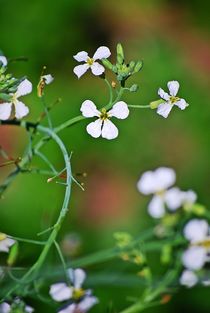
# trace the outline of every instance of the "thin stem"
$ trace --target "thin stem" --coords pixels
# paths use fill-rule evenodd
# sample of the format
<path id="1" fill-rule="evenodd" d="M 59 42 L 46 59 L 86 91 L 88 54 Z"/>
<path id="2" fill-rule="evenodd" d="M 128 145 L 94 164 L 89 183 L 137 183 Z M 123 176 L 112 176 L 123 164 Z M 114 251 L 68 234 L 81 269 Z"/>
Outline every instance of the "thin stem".
<path id="1" fill-rule="evenodd" d="M 63 255 L 59 245 L 57 242 L 58 241 L 54 241 L 55 246 L 61 261 L 63 268 L 65 276 L 69 285 L 71 285 L 70 277 L 69 276 L 67 270 L 67 265 L 66 263 Z"/>
<path id="2" fill-rule="evenodd" d="M 47 119 L 49 127 L 51 128 L 49 129 L 53 129 L 53 127 L 51 119 L 49 112 L 49 109 L 46 104 L 44 94 L 41 96 L 41 99 L 44 109 Z"/>
<path id="3" fill-rule="evenodd" d="M 128 107 L 132 108 L 143 109 L 147 108 L 151 108 L 150 105 L 128 105 Z"/>
<path id="4" fill-rule="evenodd" d="M 60 125 L 54 129 L 55 133 L 59 133 L 62 130 L 68 127 L 81 121 L 87 118 L 81 115 L 80 115 L 78 116 L 77 116 L 73 118 L 68 120 Z"/>
<path id="5" fill-rule="evenodd" d="M 105 78 L 104 80 L 108 87 L 109 91 L 109 104 L 108 102 L 109 105 L 112 104 L 113 100 L 113 96 L 112 87 L 108 80 Z"/>
<path id="6" fill-rule="evenodd" d="M 53 165 L 44 154 L 43 155 L 40 151 L 36 150 L 35 151 L 35 155 L 39 156 L 48 166 L 52 171 L 54 174 L 55 175 L 57 175 L 58 172 L 57 171 Z"/>
<path id="7" fill-rule="evenodd" d="M 28 239 L 18 237 L 9 235 L 7 235 L 7 237 L 13 239 L 17 241 L 28 243 L 39 245 L 45 245 L 46 243 L 46 241 L 39 241 Z"/>

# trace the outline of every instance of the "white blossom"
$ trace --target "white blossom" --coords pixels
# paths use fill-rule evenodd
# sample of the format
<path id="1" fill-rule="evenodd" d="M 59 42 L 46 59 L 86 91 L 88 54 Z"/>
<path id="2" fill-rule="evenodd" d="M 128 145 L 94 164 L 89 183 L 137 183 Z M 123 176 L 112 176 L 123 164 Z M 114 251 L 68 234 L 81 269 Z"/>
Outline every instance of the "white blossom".
<path id="1" fill-rule="evenodd" d="M 4 302 L 0 304 L 0 313 L 10 313 L 10 311 L 11 307 L 8 303 Z"/>
<path id="2" fill-rule="evenodd" d="M 73 303 L 69 305 L 66 306 L 60 310 L 59 309 L 59 313 L 77 313 L 77 312 L 81 313 L 85 313 L 95 305 L 98 303 L 98 299 L 96 297 L 92 296 L 86 296 L 78 303 Z"/>
<path id="3" fill-rule="evenodd" d="M 190 270 L 200 270 L 204 265 L 207 259 L 207 254 L 205 248 L 201 246 L 192 246 L 185 250 L 182 256 L 182 262 L 185 267 Z"/>
<path id="4" fill-rule="evenodd" d="M 16 241 L 10 238 L 8 238 L 6 234 L 0 233 L 0 252 L 9 252 L 10 247 L 16 242 Z"/>
<path id="5" fill-rule="evenodd" d="M 52 81 L 53 83 L 54 77 L 50 74 L 45 75 L 41 76 L 41 80 L 44 80 L 47 85 L 51 83 Z"/>
<path id="6" fill-rule="evenodd" d="M 190 288 L 196 285 L 198 281 L 198 278 L 196 274 L 192 271 L 188 270 L 184 270 L 180 278 L 180 284 L 185 286 L 189 288 Z"/>
<path id="7" fill-rule="evenodd" d="M 191 242 L 192 243 L 201 242 L 205 240 L 207 238 L 209 230 L 209 226 L 207 220 L 193 219 L 186 224 L 183 231 L 185 238 Z"/>
<path id="8" fill-rule="evenodd" d="M 98 48 L 92 58 L 89 57 L 87 52 L 83 51 L 79 52 L 75 55 L 73 56 L 76 61 L 81 62 L 86 62 L 82 64 L 77 66 L 73 69 L 73 71 L 77 76 L 79 78 L 90 68 L 93 74 L 97 76 L 101 75 L 105 70 L 105 69 L 102 65 L 97 62 L 96 61 L 96 60 L 100 60 L 108 58 L 111 54 L 110 49 L 104 46 L 102 46 Z"/>
<path id="9" fill-rule="evenodd" d="M 16 92 L 10 96 L 12 97 L 10 102 L 6 102 L 0 103 L 0 120 L 6 120 L 10 118 L 12 111 L 12 107 L 14 104 L 15 113 L 15 117 L 18 119 L 20 119 L 25 116 L 29 113 L 29 109 L 28 108 L 23 102 L 19 101 L 19 97 L 29 94 L 32 90 L 32 86 L 31 82 L 26 79 L 19 84 L 19 85 Z"/>
<path id="10" fill-rule="evenodd" d="M 97 138 L 101 136 L 109 140 L 114 139 L 118 136 L 118 130 L 116 126 L 110 121 L 110 118 L 115 117 L 119 119 L 125 119 L 129 116 L 129 111 L 128 107 L 126 103 L 122 101 L 120 101 L 114 104 L 111 110 L 107 111 L 104 108 L 100 111 L 97 109 L 95 104 L 90 100 L 85 100 L 82 104 L 80 111 L 81 111 L 83 116 L 88 118 L 97 117 L 97 120 L 88 124 L 86 129 L 87 131 L 92 137 Z"/>
<path id="11" fill-rule="evenodd" d="M 7 63 L 7 58 L 4 56 L 0 56 L 0 65 L 4 66 L 5 67 L 6 67 L 8 62 Z"/>
<path id="12" fill-rule="evenodd" d="M 4 303 L 0 304 L 0 313 L 10 313 L 12 311 L 13 313 L 12 309 L 12 306 L 6 302 L 2 302 Z M 34 308 L 30 307 L 32 306 L 25 305 L 24 310 L 24 312 L 28 313 L 32 313 L 34 312 Z M 15 304 L 16 302 L 17 306 L 20 301 L 20 299 L 18 298 L 17 299 L 16 298 L 14 302 Z"/>
<path id="13" fill-rule="evenodd" d="M 169 90 L 169 94 L 166 92 L 161 88 L 159 88 L 158 93 L 162 100 L 163 99 L 164 100 L 163 103 L 159 104 L 158 108 L 157 109 L 157 113 L 165 118 L 167 118 L 173 106 L 175 105 L 181 109 L 182 110 L 184 110 L 188 105 L 184 99 L 178 97 L 177 95 L 179 88 L 179 82 L 177 81 L 169 81 L 167 85 Z"/>

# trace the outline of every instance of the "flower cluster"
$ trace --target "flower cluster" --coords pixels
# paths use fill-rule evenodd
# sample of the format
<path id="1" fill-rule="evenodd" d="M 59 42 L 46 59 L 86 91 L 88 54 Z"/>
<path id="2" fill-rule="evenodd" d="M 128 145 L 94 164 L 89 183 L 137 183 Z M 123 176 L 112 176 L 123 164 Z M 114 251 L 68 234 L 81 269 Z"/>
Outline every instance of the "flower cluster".
<path id="1" fill-rule="evenodd" d="M 0 306 L 0 313 L 10 313 L 14 312 L 27 313 L 33 313 L 34 311 L 34 309 L 30 306 L 25 304 L 21 299 L 17 298 L 15 298 L 12 304 L 10 304 L 6 302 L 1 303 Z"/>
<path id="2" fill-rule="evenodd" d="M 75 313 L 77 312 L 84 313 L 91 309 L 94 305 L 98 303 L 98 299 L 92 295 L 92 291 L 90 289 L 86 290 L 82 288 L 83 283 L 86 277 L 86 273 L 81 269 L 74 269 L 76 270 L 69 269 L 68 272 L 69 277 L 72 284 L 70 286 L 63 282 L 54 284 L 50 288 L 50 292 L 49 292 L 51 296 L 55 301 L 60 302 L 67 301 L 62 308 L 59 309 L 59 313 Z"/>
<path id="3" fill-rule="evenodd" d="M 176 180 L 176 175 L 174 170 L 170 168 L 165 167 L 161 167 L 153 171 L 148 171 L 142 174 L 137 184 L 137 187 L 140 192 L 146 195 L 151 195 L 152 193 L 153 197 L 148 206 L 148 211 L 150 215 L 154 218 L 162 218 L 166 212 L 166 208 L 171 212 L 175 212 L 176 210 L 185 205 L 189 206 L 193 204 L 197 200 L 197 196 L 193 190 L 186 191 L 182 191 L 177 187 L 169 188 L 174 185 Z"/>

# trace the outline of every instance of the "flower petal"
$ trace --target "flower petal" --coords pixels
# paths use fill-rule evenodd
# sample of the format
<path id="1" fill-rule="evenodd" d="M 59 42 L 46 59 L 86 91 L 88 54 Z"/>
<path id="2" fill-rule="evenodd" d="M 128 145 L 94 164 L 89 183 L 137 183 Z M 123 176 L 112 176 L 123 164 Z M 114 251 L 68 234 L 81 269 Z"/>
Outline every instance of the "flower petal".
<path id="1" fill-rule="evenodd" d="M 83 116 L 88 118 L 97 116 L 98 117 L 99 117 L 101 113 L 100 112 L 97 108 L 95 104 L 90 100 L 85 100 L 82 104 L 81 109 L 80 107 L 80 111 L 81 111 Z"/>
<path id="2" fill-rule="evenodd" d="M 167 85 L 171 96 L 176 96 L 178 92 L 179 88 L 179 82 L 177 81 L 169 81 Z"/>
<path id="3" fill-rule="evenodd" d="M 15 116 L 18 120 L 19 119 L 25 116 L 29 113 L 29 110 L 27 106 L 22 102 L 17 100 L 14 105 L 15 105 Z"/>
<path id="4" fill-rule="evenodd" d="M 156 191 L 160 191 L 164 190 L 168 188 L 174 184 L 176 179 L 176 174 L 174 170 L 170 168 L 164 167 L 160 167 L 154 171 L 155 176 L 154 178 L 156 187 Z"/>
<path id="5" fill-rule="evenodd" d="M 108 58 L 111 54 L 111 53 L 108 47 L 104 46 L 102 46 L 98 48 L 95 53 L 93 57 L 94 61 L 95 60 L 99 59 L 100 60 L 104 58 Z"/>
<path id="6" fill-rule="evenodd" d="M 47 85 L 51 83 L 54 79 L 52 75 L 50 74 L 46 75 L 41 76 L 41 78 L 45 80 L 45 82 Z"/>
<path id="7" fill-rule="evenodd" d="M 148 195 L 156 192 L 156 188 L 154 176 L 154 172 L 150 171 L 146 171 L 148 172 L 143 173 L 138 182 L 137 185 L 138 190 L 142 193 L 146 195 Z"/>
<path id="8" fill-rule="evenodd" d="M 86 64 L 79 65 L 75 67 L 74 67 L 73 71 L 77 76 L 79 78 L 88 70 L 89 66 L 89 65 L 85 63 Z"/>
<path id="9" fill-rule="evenodd" d="M 95 120 L 97 121 L 92 122 L 89 124 L 88 124 L 86 129 L 89 135 L 90 134 L 92 137 L 97 138 L 101 136 L 102 128 L 102 120 L 100 119 Z"/>
<path id="10" fill-rule="evenodd" d="M 59 283 L 51 285 L 49 293 L 50 295 L 55 301 L 60 302 L 70 299 L 72 296 L 72 289 L 69 287 L 64 283 Z"/>
<path id="11" fill-rule="evenodd" d="M 150 215 L 154 218 L 160 218 L 164 216 L 165 212 L 164 203 L 162 197 L 158 196 L 154 196 L 150 202 L 148 206 L 148 211 Z"/>
<path id="12" fill-rule="evenodd" d="M 184 252 L 182 256 L 182 262 L 185 267 L 190 270 L 200 270 L 204 265 L 207 257 L 206 252 L 204 248 L 199 246 L 194 246 L 184 251 Z"/>
<path id="13" fill-rule="evenodd" d="M 168 103 L 163 103 L 159 105 L 157 111 L 157 113 L 165 118 L 167 118 L 172 108 L 172 105 Z"/>
<path id="14" fill-rule="evenodd" d="M 9 119 L 10 115 L 11 115 L 12 107 L 12 103 L 0 103 L 0 120 L 5 120 Z"/>
<path id="15" fill-rule="evenodd" d="M 74 284 L 74 286 L 76 289 L 80 289 L 83 283 L 86 278 L 86 274 L 85 271 L 79 268 L 77 270 L 76 268 L 73 272 L 74 280 L 73 278 Z"/>
<path id="16" fill-rule="evenodd" d="M 187 190 L 189 191 L 183 192 L 183 203 L 189 205 L 191 205 L 196 202 L 197 198 L 197 194 L 192 190 Z"/>
<path id="17" fill-rule="evenodd" d="M 98 76 L 102 74 L 105 70 L 105 69 L 102 65 L 97 62 L 94 62 L 91 66 L 91 70 L 94 75 Z"/>
<path id="18" fill-rule="evenodd" d="M 170 211 L 174 211 L 181 207 L 183 202 L 183 193 L 179 188 L 175 187 L 166 191 L 164 198 L 165 202 L 167 206 Z"/>
<path id="19" fill-rule="evenodd" d="M 124 101 L 120 101 L 116 103 L 115 103 L 110 111 L 108 112 L 109 116 L 113 117 L 113 116 L 119 119 L 125 119 L 127 118 L 129 114 L 129 110 L 127 105 Z"/>
<path id="20" fill-rule="evenodd" d="M 25 307 L 25 312 L 31 313 L 34 312 L 34 308 L 31 307 L 27 305 Z"/>
<path id="21" fill-rule="evenodd" d="M 81 51 L 79 52 L 75 55 L 73 57 L 76 61 L 81 62 L 83 61 L 86 62 L 88 58 L 88 53 L 84 51 Z"/>
<path id="22" fill-rule="evenodd" d="M 168 101 L 170 97 L 168 93 L 167 93 L 161 88 L 158 89 L 158 94 L 163 100 Z"/>
<path id="23" fill-rule="evenodd" d="M 22 81 L 19 85 L 17 89 L 16 95 L 17 99 L 18 97 L 26 95 L 32 92 L 32 83 L 27 79 L 26 79 Z"/>
<path id="24" fill-rule="evenodd" d="M 206 220 L 202 219 L 203 220 L 196 219 L 192 219 L 185 225 L 184 230 L 184 234 L 185 238 L 189 240 L 191 242 L 198 242 L 203 240 L 207 237 L 209 228 L 208 222 Z"/>
<path id="25" fill-rule="evenodd" d="M 11 309 L 11 307 L 8 303 L 4 302 L 1 304 L 0 305 L 0 313 L 9 313 Z"/>
<path id="26" fill-rule="evenodd" d="M 184 110 L 188 105 L 184 99 L 181 99 L 174 104 L 177 106 L 182 110 Z"/>
<path id="27" fill-rule="evenodd" d="M 57 312 L 61 313 L 76 313 L 77 305 L 75 303 L 71 303 L 73 304 L 67 305 Z"/>
<path id="28" fill-rule="evenodd" d="M 88 296 L 84 298 L 78 305 L 79 313 L 80 311 L 82 312 L 86 312 L 90 309 L 96 304 L 99 302 L 97 298 L 93 296 Z"/>
<path id="29" fill-rule="evenodd" d="M 115 139 L 118 135 L 119 132 L 118 131 L 117 127 L 109 120 L 105 120 L 102 127 L 102 137 L 108 139 L 108 140 Z"/>
<path id="30" fill-rule="evenodd" d="M 1 62 L 4 67 L 7 66 L 7 62 L 8 64 L 7 59 L 5 56 L 0 56 L 0 64 Z"/>
<path id="31" fill-rule="evenodd" d="M 180 284 L 185 286 L 189 288 L 190 288 L 197 284 L 198 280 L 198 279 L 197 275 L 193 272 L 188 270 L 184 270 L 180 278 Z"/>

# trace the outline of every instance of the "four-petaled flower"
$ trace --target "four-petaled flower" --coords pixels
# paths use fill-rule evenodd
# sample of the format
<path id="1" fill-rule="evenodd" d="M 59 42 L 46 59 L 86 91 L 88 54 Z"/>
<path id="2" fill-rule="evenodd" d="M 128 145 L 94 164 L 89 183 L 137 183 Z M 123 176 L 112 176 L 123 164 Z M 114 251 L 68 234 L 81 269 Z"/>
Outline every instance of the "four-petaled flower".
<path id="1" fill-rule="evenodd" d="M 169 81 L 167 85 L 169 90 L 169 94 L 166 92 L 161 88 L 159 88 L 158 93 L 160 97 L 164 100 L 164 102 L 158 105 L 157 112 L 157 113 L 165 118 L 167 118 L 171 110 L 174 105 L 178 106 L 181 110 L 184 110 L 188 105 L 184 99 L 178 97 L 177 95 L 179 88 L 179 82 L 177 81 Z"/>
<path id="2" fill-rule="evenodd" d="M 67 300 L 71 300 L 71 303 L 67 303 L 64 307 L 59 310 L 59 313 L 74 313 L 79 312 L 84 313 L 88 311 L 92 306 L 98 303 L 98 299 L 92 295 L 92 291 L 90 289 L 86 290 L 83 289 L 82 286 L 86 276 L 85 272 L 81 269 L 77 269 L 73 270 L 69 269 L 68 272 L 72 285 L 70 286 L 65 283 L 58 283 L 51 285 L 50 290 L 50 294 L 53 299 L 58 302 L 62 302 Z"/>
<path id="3" fill-rule="evenodd" d="M 87 52 L 83 51 L 79 52 L 75 55 L 73 56 L 75 60 L 76 60 L 79 62 L 85 62 L 84 64 L 76 66 L 73 70 L 73 71 L 77 76 L 79 78 L 90 68 L 93 74 L 97 76 L 101 75 L 105 70 L 105 69 L 102 65 L 95 61 L 97 60 L 101 60 L 107 58 L 111 55 L 110 49 L 104 46 L 102 46 L 98 48 L 92 58 L 89 57 Z"/>
<path id="4" fill-rule="evenodd" d="M 15 112 L 15 116 L 18 120 L 19 119 L 25 116 L 29 113 L 29 110 L 27 106 L 22 102 L 17 99 L 20 97 L 29 94 L 32 90 L 32 86 L 31 82 L 26 79 L 19 84 L 19 85 L 16 92 L 10 96 L 12 97 L 10 102 L 6 102 L 0 103 L 0 120 L 7 120 L 11 116 L 12 110 L 12 106 L 14 105 Z"/>
<path id="5" fill-rule="evenodd" d="M 0 65 L 6 67 L 8 62 L 7 63 L 7 58 L 4 56 L 0 56 Z"/>
<path id="6" fill-rule="evenodd" d="M 113 139 L 117 137 L 118 135 L 118 130 L 117 128 L 110 120 L 111 117 L 115 117 L 119 119 L 125 119 L 129 116 L 129 111 L 128 107 L 126 103 L 122 101 L 120 101 L 114 104 L 111 110 L 107 111 L 103 108 L 100 112 L 96 107 L 96 106 L 92 101 L 88 100 L 87 100 L 82 103 L 82 105 L 80 111 L 81 111 L 83 116 L 89 118 L 93 117 L 97 117 L 99 118 L 95 121 L 87 125 L 87 131 L 92 137 L 97 138 L 101 136 L 104 138 L 109 139 Z"/>
<path id="7" fill-rule="evenodd" d="M 9 248 L 14 244 L 15 244 L 16 241 L 10 238 L 8 238 L 6 234 L 2 233 L 0 233 L 0 252 L 9 252 Z"/>

